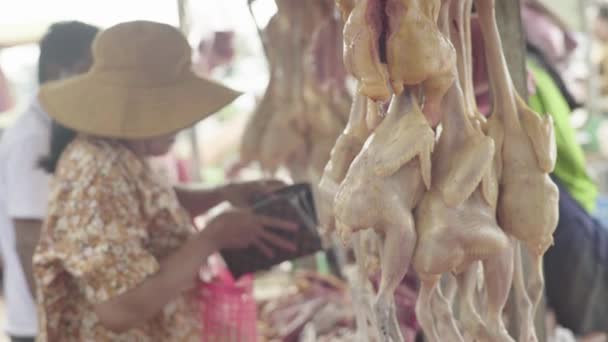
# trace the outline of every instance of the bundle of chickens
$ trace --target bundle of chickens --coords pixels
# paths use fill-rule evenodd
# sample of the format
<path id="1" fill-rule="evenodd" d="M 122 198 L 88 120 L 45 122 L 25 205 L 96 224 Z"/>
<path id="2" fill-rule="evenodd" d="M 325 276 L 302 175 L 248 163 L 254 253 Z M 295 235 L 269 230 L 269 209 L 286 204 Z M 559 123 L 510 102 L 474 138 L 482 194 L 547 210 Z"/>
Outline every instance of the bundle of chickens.
<path id="1" fill-rule="evenodd" d="M 286 167 L 294 180 L 318 183 L 334 143 L 346 124 L 352 98 L 347 89 L 347 76 L 342 60 L 342 22 L 337 14 L 333 0 L 275 0 L 278 10 L 260 34 L 269 67 L 269 82 L 265 93 L 247 124 L 241 141 L 239 166 L 244 166 L 257 161 L 265 172 L 273 174 L 279 167 Z"/>
<path id="2" fill-rule="evenodd" d="M 505 328 L 502 314 L 512 286 L 518 307 L 517 316 L 508 318 L 519 322 L 517 341 L 536 341 L 533 319 L 543 291 L 542 256 L 552 243 L 558 215 L 558 189 L 548 176 L 555 166 L 556 148 L 551 118 L 532 111 L 516 91 L 507 67 L 495 18 L 495 0 L 442 0 L 336 0 L 345 19 L 343 35 L 343 58 L 346 69 L 358 82 L 357 93 L 352 105 L 346 127 L 337 139 L 319 185 L 322 233 L 338 235 L 346 243 L 351 244 L 359 264 L 370 255 L 363 245 L 362 234 L 372 232 L 378 239 L 378 255 L 381 280 L 368 307 L 364 301 L 356 312 L 358 322 L 365 322 L 367 316 L 372 317 L 372 327 L 358 326 L 358 340 L 367 342 L 372 334 L 384 341 L 403 341 L 395 316 L 394 292 L 409 268 L 413 268 L 420 282 L 415 314 L 428 341 L 514 341 Z M 487 119 L 479 113 L 475 102 L 472 69 L 471 24 L 473 4 L 482 34 L 492 96 L 492 113 Z M 527 280 L 523 275 L 522 254 L 525 248 L 533 259 Z M 442 276 L 456 296 L 445 296 L 439 284 Z M 368 286 L 359 284 L 363 294 Z M 360 272 L 366 273 L 365 265 L 360 266 Z M 368 274 L 361 274 L 363 284 Z"/>

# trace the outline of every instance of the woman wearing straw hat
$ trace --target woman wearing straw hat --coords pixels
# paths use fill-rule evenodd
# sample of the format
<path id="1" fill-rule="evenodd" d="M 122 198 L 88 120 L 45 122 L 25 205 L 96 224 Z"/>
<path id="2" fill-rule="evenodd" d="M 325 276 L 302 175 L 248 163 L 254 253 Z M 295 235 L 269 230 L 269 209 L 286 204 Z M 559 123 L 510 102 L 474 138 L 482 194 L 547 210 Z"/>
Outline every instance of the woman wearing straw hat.
<path id="1" fill-rule="evenodd" d="M 246 209 L 234 209 L 218 215 L 200 232 L 194 232 L 189 215 L 198 215 L 225 199 L 239 204 L 256 192 L 269 190 L 278 184 L 249 183 L 224 187 L 214 190 L 173 190 L 160 181 L 145 162 L 145 157 L 165 154 L 172 144 L 176 133 L 190 126 L 233 101 L 240 94 L 220 85 L 195 77 L 190 70 L 190 48 L 186 40 L 175 28 L 162 24 L 141 21 L 121 24 L 108 29 L 97 37 L 93 46 L 94 64 L 87 74 L 42 87 L 39 99 L 54 121 L 78 133 L 69 143 L 55 139 L 48 162 L 54 172 L 47 218 L 34 259 L 40 318 L 40 341 L 200 341 L 201 337 L 192 289 L 199 269 L 209 255 L 223 248 L 244 248 L 252 244 L 268 253 L 270 244 L 285 248 L 293 248 L 292 244 L 263 229 L 266 224 L 289 230 L 296 229 L 291 223 L 254 215 Z"/>

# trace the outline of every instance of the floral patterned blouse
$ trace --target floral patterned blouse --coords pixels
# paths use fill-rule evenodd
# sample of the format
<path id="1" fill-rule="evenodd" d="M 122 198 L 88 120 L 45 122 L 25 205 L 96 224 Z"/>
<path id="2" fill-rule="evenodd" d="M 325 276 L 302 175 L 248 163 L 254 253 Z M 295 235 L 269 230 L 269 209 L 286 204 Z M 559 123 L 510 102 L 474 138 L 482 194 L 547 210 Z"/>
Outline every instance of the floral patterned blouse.
<path id="1" fill-rule="evenodd" d="M 102 327 L 93 309 L 94 304 L 106 301 L 136 287 L 148 277 L 159 270 L 159 261 L 174 251 L 194 230 L 188 215 L 180 206 L 174 191 L 151 170 L 148 165 L 122 144 L 113 141 L 88 137 L 77 137 L 62 154 L 51 190 L 48 217 L 42 231 L 41 240 L 34 256 L 34 270 L 38 288 L 37 298 L 40 321 L 39 341 L 200 341 L 199 317 L 193 292 L 187 293 L 171 302 L 155 317 L 137 328 L 122 334 L 116 334 Z"/>

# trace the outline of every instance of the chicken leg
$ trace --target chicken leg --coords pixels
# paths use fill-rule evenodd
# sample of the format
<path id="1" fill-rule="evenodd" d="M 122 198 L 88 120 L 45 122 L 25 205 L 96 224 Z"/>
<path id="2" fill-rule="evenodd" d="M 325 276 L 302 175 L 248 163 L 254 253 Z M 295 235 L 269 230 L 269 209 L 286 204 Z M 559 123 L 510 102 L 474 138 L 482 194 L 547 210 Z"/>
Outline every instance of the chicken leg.
<path id="1" fill-rule="evenodd" d="M 400 330 L 392 316 L 393 293 L 407 272 L 415 245 L 416 235 L 412 213 L 425 188 L 430 186 L 430 157 L 434 144 L 434 133 L 420 110 L 416 99 L 408 91 L 395 96 L 389 108 L 387 115 L 367 141 L 359 154 L 353 162 L 335 198 L 335 213 L 338 232 L 346 242 L 352 233 L 363 229 L 372 228 L 383 237 L 381 256 L 381 280 L 375 306 L 376 319 L 383 341 L 389 341 L 389 337 L 396 341 L 401 341 Z"/>
<path id="2" fill-rule="evenodd" d="M 523 265 L 521 245 L 518 241 L 515 241 L 513 249 L 514 267 L 514 275 L 513 284 L 515 301 L 518 309 L 517 313 L 519 321 L 519 336 L 518 341 L 523 342 L 533 342 L 538 341 L 534 324 L 534 306 L 526 288 L 525 283 Z"/>
<path id="3" fill-rule="evenodd" d="M 357 326 L 357 333 L 360 341 L 364 341 L 368 339 L 372 336 L 379 341 L 378 331 L 372 315 L 373 309 L 372 296 L 373 298 L 373 287 L 369 279 L 369 274 L 367 264 L 369 255 L 367 255 L 364 244 L 369 236 L 363 236 L 366 234 L 376 234 L 368 231 L 361 231 L 354 234 L 352 241 L 352 245 L 355 259 L 357 264 L 357 277 L 354 281 L 353 292 L 353 299 L 357 307 L 355 309 L 355 315 Z M 369 330 L 371 325 L 372 331 Z"/>
<path id="4" fill-rule="evenodd" d="M 464 340 L 466 341 L 483 340 L 481 341 L 489 340 L 489 332 L 477 309 L 475 304 L 477 285 L 478 273 L 480 266 L 480 262 L 475 261 L 463 272 L 456 276 L 458 285 L 459 305 L 459 318 Z"/>

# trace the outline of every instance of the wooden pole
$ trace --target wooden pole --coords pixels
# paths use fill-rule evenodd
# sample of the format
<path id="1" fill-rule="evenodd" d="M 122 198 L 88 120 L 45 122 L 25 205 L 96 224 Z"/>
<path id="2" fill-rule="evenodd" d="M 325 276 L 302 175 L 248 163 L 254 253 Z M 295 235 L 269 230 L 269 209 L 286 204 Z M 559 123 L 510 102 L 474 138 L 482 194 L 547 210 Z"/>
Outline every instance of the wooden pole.
<path id="1" fill-rule="evenodd" d="M 507 64 L 516 89 L 523 98 L 527 98 L 528 94 L 527 87 L 527 76 L 525 64 L 526 58 L 525 38 L 522 25 L 521 12 L 521 5 L 519 0 L 496 0 L 496 18 Z M 545 314 L 546 316 L 546 302 L 544 296 L 539 306 L 535 322 L 538 339 L 540 341 L 546 341 Z M 507 306 L 510 319 L 508 328 L 512 336 L 518 337 L 519 328 L 517 325 L 517 306 L 512 293 Z M 530 255 L 524 252 L 522 258 L 524 265 L 524 272 L 530 269 L 531 259 Z"/>

